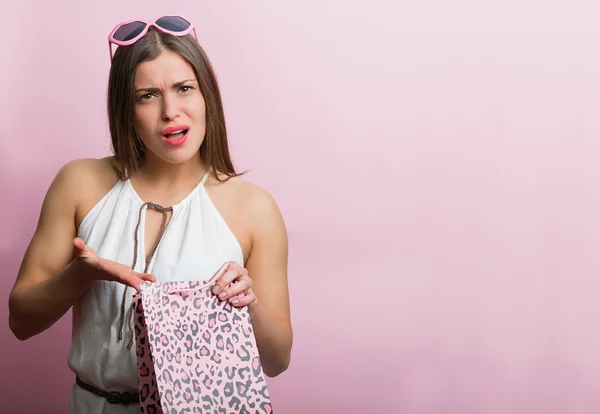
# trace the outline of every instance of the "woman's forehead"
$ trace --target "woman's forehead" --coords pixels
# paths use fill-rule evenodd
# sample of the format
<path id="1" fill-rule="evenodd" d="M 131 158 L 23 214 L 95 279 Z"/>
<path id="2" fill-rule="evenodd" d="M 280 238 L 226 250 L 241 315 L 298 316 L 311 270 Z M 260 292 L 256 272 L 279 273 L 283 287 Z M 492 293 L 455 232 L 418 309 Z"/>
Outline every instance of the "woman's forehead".
<path id="1" fill-rule="evenodd" d="M 195 79 L 195 74 L 191 65 L 175 52 L 164 52 L 155 59 L 141 63 L 136 70 L 135 81 L 136 87 L 169 87 L 178 82 L 188 79 Z"/>

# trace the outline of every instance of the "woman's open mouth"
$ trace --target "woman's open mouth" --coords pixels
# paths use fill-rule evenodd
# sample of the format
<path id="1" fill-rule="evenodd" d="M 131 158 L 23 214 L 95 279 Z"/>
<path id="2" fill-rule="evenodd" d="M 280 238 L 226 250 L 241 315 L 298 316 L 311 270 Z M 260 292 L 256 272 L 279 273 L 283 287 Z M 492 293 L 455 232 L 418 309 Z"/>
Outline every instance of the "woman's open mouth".
<path id="1" fill-rule="evenodd" d="M 183 144 L 187 140 L 189 129 L 188 125 L 180 125 L 172 127 L 165 128 L 162 132 L 162 136 L 165 142 L 171 145 L 175 146 L 179 146 Z"/>

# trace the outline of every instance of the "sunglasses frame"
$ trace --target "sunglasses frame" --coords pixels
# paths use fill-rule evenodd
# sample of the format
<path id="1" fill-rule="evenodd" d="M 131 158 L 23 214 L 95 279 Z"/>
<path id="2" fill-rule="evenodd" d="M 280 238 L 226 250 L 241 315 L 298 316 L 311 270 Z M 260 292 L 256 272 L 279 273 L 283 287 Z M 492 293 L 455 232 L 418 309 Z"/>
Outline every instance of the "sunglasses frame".
<path id="1" fill-rule="evenodd" d="M 118 24 L 110 33 L 108 37 L 108 43 L 111 63 L 113 59 L 113 53 L 111 45 L 112 44 L 119 46 L 127 46 L 135 43 L 147 33 L 149 28 L 153 27 L 162 32 L 177 36 L 184 36 L 193 31 L 196 41 L 198 41 L 195 27 L 191 21 L 185 17 L 180 15 L 162 15 L 153 19 L 145 21 L 139 19 L 135 19 Z M 130 40 L 120 41 L 113 37 L 116 32 L 122 27 L 135 22 L 139 22 L 145 24 L 145 26 L 139 34 Z M 162 27 L 155 22 L 166 17 L 175 17 L 183 19 L 189 23 L 189 27 L 187 29 L 178 32 L 169 30 Z"/>

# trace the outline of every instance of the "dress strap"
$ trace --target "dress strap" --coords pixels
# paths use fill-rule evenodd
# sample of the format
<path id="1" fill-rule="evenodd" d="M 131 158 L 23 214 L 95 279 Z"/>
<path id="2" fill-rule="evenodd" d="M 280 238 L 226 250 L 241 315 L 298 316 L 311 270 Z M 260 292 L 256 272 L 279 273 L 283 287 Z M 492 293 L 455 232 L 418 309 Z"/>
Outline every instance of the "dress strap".
<path id="1" fill-rule="evenodd" d="M 206 172 L 200 182 L 200 186 L 204 186 L 204 185 L 206 181 L 210 175 L 212 171 L 212 167 L 210 167 Z"/>

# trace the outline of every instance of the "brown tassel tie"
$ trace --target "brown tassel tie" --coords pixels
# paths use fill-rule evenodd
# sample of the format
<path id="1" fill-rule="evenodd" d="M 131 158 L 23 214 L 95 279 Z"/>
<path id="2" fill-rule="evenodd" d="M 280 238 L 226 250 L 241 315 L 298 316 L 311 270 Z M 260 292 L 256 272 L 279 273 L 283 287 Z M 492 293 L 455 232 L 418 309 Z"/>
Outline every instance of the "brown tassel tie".
<path id="1" fill-rule="evenodd" d="M 167 213 L 173 211 L 173 207 L 164 207 L 154 203 L 148 202 L 142 205 L 139 210 L 139 214 L 134 237 L 134 253 L 133 262 L 130 268 L 135 269 L 137 261 L 138 245 L 138 235 L 141 222 L 142 212 L 144 207 L 147 206 L 163 214 L 163 218 L 157 240 L 152 250 L 146 259 L 145 267 L 143 273 L 147 273 L 152 258 L 166 229 L 167 217 L 168 219 Z M 125 315 L 126 299 L 129 286 L 125 285 L 122 300 L 118 337 L 118 341 L 122 340 Z M 129 307 L 128 324 L 130 332 L 130 340 L 127 346 L 129 349 L 133 345 L 134 339 L 134 332 L 132 323 L 133 319 L 133 301 Z"/>

